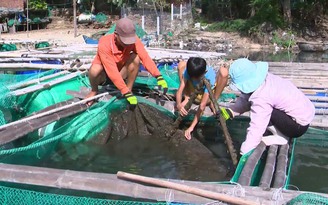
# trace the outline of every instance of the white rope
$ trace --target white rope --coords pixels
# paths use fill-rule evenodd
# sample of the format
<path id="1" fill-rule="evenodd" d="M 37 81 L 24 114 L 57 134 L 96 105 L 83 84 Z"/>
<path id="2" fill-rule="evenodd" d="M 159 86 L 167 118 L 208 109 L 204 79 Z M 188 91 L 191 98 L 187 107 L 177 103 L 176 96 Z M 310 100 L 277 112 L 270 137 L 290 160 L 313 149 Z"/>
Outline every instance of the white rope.
<path id="1" fill-rule="evenodd" d="M 165 200 L 167 205 L 168 203 L 168 205 L 172 203 L 170 202 L 174 202 L 174 193 L 172 189 L 166 189 L 165 194 Z"/>
<path id="2" fill-rule="evenodd" d="M 214 202 L 210 202 L 203 204 L 206 205 L 226 205 L 226 203 L 219 201 L 212 201 Z"/>
<path id="3" fill-rule="evenodd" d="M 282 193 L 283 189 L 282 187 L 277 189 L 273 192 L 272 199 L 273 202 L 274 200 L 274 204 L 281 204 L 280 201 L 281 201 L 285 198 L 283 198 L 283 194 Z"/>
<path id="4" fill-rule="evenodd" d="M 245 197 L 245 193 L 246 193 L 245 189 L 240 184 L 235 182 L 230 182 L 235 185 L 236 185 L 232 190 L 232 195 L 234 196 L 241 197 Z"/>
<path id="5" fill-rule="evenodd" d="M 287 186 L 290 187 L 296 188 L 297 191 L 301 191 L 300 190 L 297 186 L 290 184 Z"/>

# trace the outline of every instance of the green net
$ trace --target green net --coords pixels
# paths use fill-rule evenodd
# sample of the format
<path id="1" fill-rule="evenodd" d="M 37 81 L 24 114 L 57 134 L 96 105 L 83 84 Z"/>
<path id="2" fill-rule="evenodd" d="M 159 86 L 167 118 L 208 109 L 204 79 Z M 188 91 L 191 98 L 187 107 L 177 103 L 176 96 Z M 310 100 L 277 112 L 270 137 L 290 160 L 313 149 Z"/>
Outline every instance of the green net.
<path id="1" fill-rule="evenodd" d="M 291 200 L 286 204 L 290 205 L 327 205 L 328 203 L 328 198 L 317 194 L 309 193 L 305 193 L 298 195 L 298 196 Z"/>
<path id="2" fill-rule="evenodd" d="M 9 21 L 8 19 L 8 26 L 11 27 L 16 23 L 18 22 L 14 19 L 10 19 Z"/>
<path id="3" fill-rule="evenodd" d="M 17 50 L 17 48 L 15 44 L 4 44 L 0 45 L 0 52 L 9 51 L 13 51 Z"/>
<path id="4" fill-rule="evenodd" d="M 146 32 L 143 28 L 142 30 L 142 27 L 137 24 L 135 24 L 136 31 L 136 35 L 140 38 L 144 37 L 147 33 Z M 113 24 L 109 30 L 106 34 L 107 36 L 107 34 L 111 34 L 115 32 L 116 26 L 116 24 Z"/>
<path id="5" fill-rule="evenodd" d="M 7 187 L 3 186 L 0 186 L 0 203 L 3 205 L 33 205 L 37 204 L 48 205 L 61 205 L 65 204 L 74 205 L 114 205 L 137 205 L 160 204 L 168 204 L 170 203 L 158 202 L 152 202 L 132 201 L 114 200 L 104 199 L 100 199 L 87 197 L 83 197 L 71 196 L 55 194 L 45 193 L 27 190 Z"/>
<path id="6" fill-rule="evenodd" d="M 32 23 L 36 23 L 34 24 L 41 23 L 42 22 L 40 17 L 35 17 L 34 19 L 33 17 Z"/>
<path id="7" fill-rule="evenodd" d="M 35 46 L 36 49 L 42 48 L 46 48 L 50 47 L 50 46 L 49 42 L 38 42 L 40 43 L 36 43 Z"/>
<path id="8" fill-rule="evenodd" d="M 108 18 L 104 13 L 100 12 L 96 15 L 96 22 L 101 23 L 103 24 L 107 22 Z"/>

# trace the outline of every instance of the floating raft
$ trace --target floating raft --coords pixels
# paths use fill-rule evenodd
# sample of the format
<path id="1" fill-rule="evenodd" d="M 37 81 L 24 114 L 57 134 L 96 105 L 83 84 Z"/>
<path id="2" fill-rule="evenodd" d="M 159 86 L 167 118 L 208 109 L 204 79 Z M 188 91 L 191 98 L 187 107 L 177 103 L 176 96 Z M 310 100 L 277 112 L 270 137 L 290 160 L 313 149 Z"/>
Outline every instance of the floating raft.
<path id="1" fill-rule="evenodd" d="M 93 192 L 130 197 L 138 199 L 145 199 L 159 201 L 167 201 L 167 193 L 175 197 L 171 201 L 182 203 L 203 204 L 216 202 L 213 199 L 201 197 L 196 195 L 175 190 L 144 185 L 120 179 L 114 174 L 96 173 L 46 168 L 18 165 L 0 164 L 0 181 L 41 186 L 52 187 L 64 189 L 70 189 Z M 285 204 L 292 199 L 302 194 L 312 192 L 306 192 L 286 190 L 276 189 L 264 190 L 259 187 L 240 186 L 234 185 L 199 182 L 169 179 L 164 181 L 173 182 L 193 188 L 197 188 L 202 190 L 230 196 L 237 197 L 242 200 L 253 201 L 253 204 Z M 328 197 L 328 194 L 317 194 L 323 197 Z"/>

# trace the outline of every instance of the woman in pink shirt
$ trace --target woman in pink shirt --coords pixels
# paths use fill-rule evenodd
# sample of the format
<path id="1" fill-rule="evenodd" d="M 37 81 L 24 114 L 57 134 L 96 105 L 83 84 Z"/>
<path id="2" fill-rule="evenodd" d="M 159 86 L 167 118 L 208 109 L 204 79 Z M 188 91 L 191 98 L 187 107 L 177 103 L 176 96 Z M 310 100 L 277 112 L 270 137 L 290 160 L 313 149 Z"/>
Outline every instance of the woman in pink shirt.
<path id="1" fill-rule="evenodd" d="M 245 58 L 236 60 L 232 63 L 229 70 L 229 74 L 231 78 L 231 87 L 234 87 L 242 93 L 235 103 L 226 110 L 232 117 L 239 115 L 250 110 L 250 123 L 247 131 L 246 140 L 242 143 L 241 150 L 241 154 L 245 154 L 253 149 L 262 141 L 267 145 L 278 144 L 286 144 L 288 138 L 292 138 L 299 137 L 305 133 L 314 117 L 315 113 L 315 109 L 313 104 L 299 89 L 288 80 L 272 74 L 268 72 L 268 62 L 262 62 L 254 63 Z M 269 132 L 268 136 L 264 136 Z"/>

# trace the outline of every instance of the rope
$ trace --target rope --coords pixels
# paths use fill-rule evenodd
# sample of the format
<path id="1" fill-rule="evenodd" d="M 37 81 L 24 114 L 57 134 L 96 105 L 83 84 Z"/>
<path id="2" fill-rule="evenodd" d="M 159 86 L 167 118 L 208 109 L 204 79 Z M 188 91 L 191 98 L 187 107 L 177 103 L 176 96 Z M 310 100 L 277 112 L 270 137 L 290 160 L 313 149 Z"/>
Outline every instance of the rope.
<path id="1" fill-rule="evenodd" d="M 174 193 L 172 189 L 167 189 L 165 192 L 165 200 L 167 205 L 168 203 L 168 205 L 172 203 L 173 201 L 174 203 Z"/>
<path id="2" fill-rule="evenodd" d="M 283 189 L 282 187 L 278 189 L 277 189 L 273 192 L 272 199 L 275 203 L 276 204 L 280 204 L 282 203 L 278 203 L 283 200 L 283 195 L 282 193 Z"/>
<path id="3" fill-rule="evenodd" d="M 43 138 L 36 142 L 27 146 L 23 147 L 6 150 L 2 150 L 0 151 L 0 155 L 4 155 L 13 154 L 17 152 L 20 152 L 30 150 L 41 146 L 55 141 L 60 139 L 68 135 L 72 134 L 79 129 L 85 125 L 90 123 L 93 119 L 109 105 L 116 100 L 116 97 L 113 97 L 101 107 L 100 110 L 92 115 L 89 116 L 89 119 L 85 119 L 80 125 L 70 129 L 70 130 L 60 134 L 52 138 L 45 140 Z"/>
<path id="4" fill-rule="evenodd" d="M 230 182 L 235 185 L 237 185 L 233 188 L 232 193 L 232 195 L 235 196 L 241 197 L 245 197 L 245 193 L 246 193 L 245 189 L 240 184 L 236 182 Z"/>
<path id="5" fill-rule="evenodd" d="M 300 190 L 296 185 L 289 184 L 289 186 L 288 184 L 286 188 L 288 189 L 288 187 L 292 187 L 296 189 L 297 191 L 301 191 Z"/>

